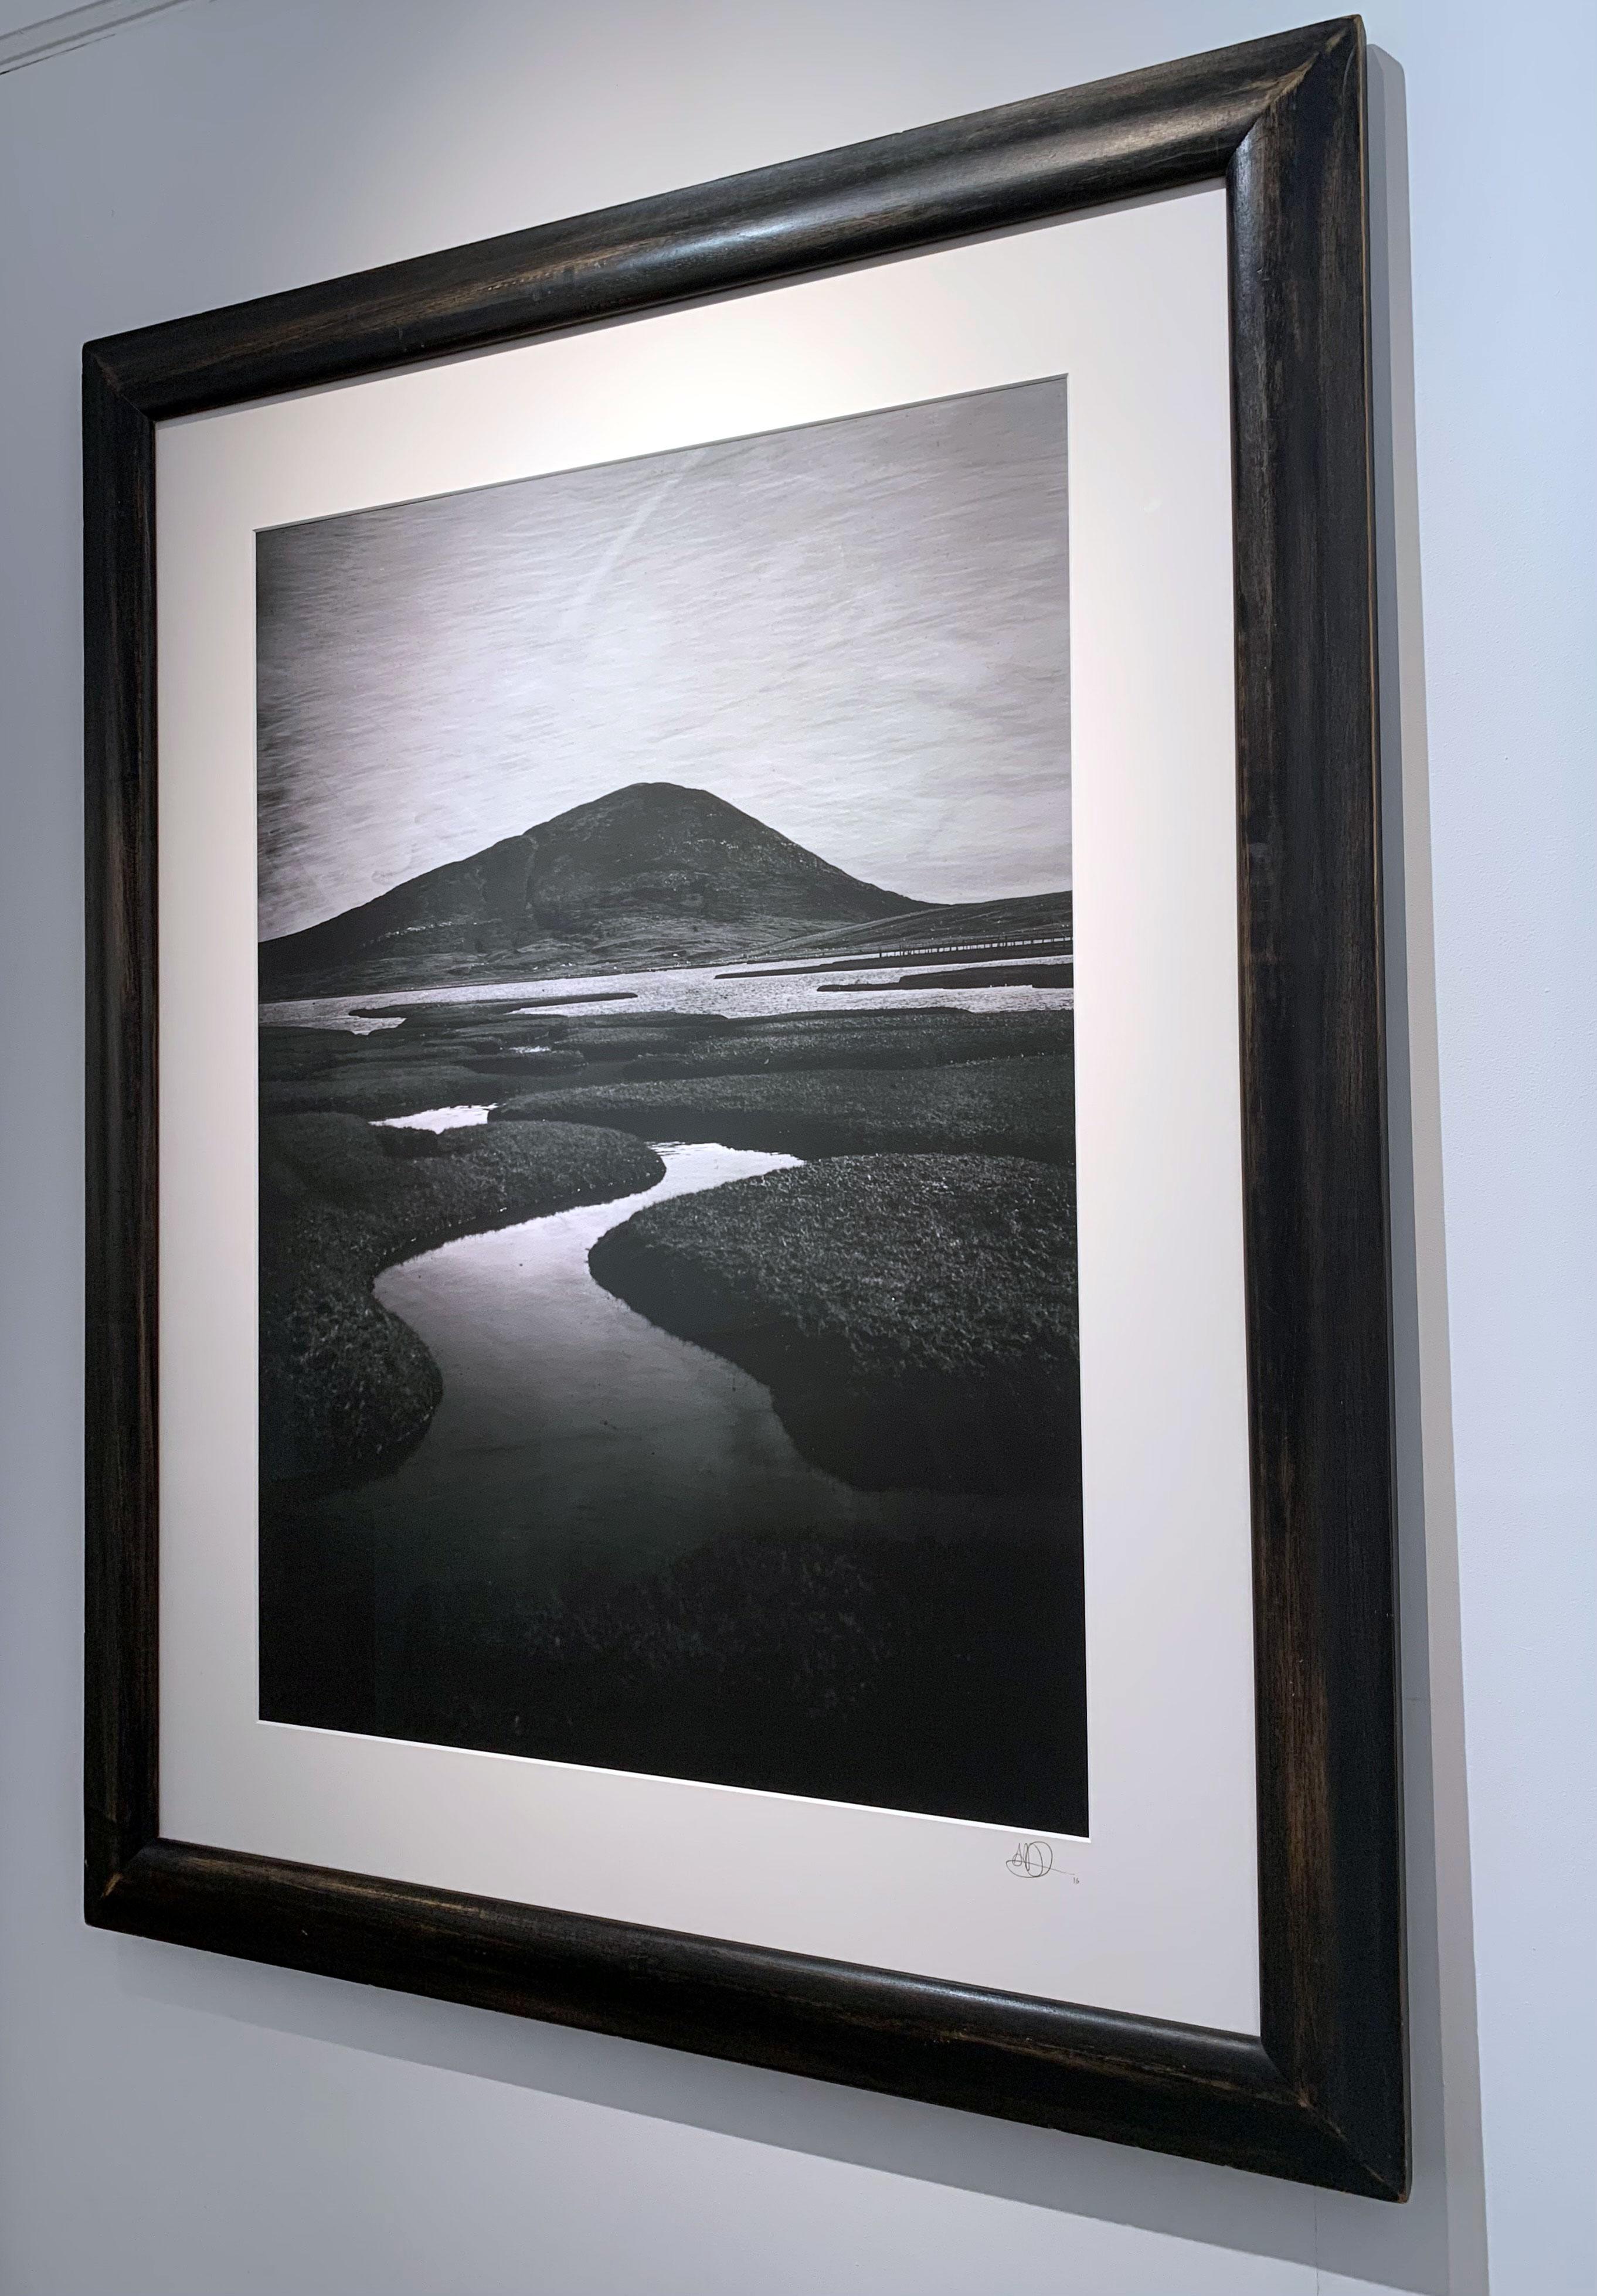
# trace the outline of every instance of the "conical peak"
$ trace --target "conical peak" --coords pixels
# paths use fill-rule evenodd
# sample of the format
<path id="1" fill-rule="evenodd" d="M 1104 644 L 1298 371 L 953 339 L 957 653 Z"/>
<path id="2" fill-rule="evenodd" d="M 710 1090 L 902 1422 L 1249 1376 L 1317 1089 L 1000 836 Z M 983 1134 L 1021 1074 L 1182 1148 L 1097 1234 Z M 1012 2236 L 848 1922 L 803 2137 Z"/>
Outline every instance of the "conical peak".
<path id="1" fill-rule="evenodd" d="M 705 790 L 668 782 L 639 781 L 619 788 L 572 808 L 556 819 L 566 821 L 599 816 L 641 814 L 663 820 L 710 814 L 721 815 L 742 822 L 754 819 L 729 802 Z"/>
<path id="2" fill-rule="evenodd" d="M 268 947 L 268 974 L 280 984 L 309 974 L 366 985 L 416 985 L 495 967 L 506 976 L 533 957 L 581 972 L 599 951 L 611 965 L 622 949 L 646 965 L 756 949 L 775 934 L 874 919 L 916 906 L 904 898 L 854 877 L 711 791 L 661 781 L 624 784 L 456 862 L 441 865 L 332 920 Z"/>

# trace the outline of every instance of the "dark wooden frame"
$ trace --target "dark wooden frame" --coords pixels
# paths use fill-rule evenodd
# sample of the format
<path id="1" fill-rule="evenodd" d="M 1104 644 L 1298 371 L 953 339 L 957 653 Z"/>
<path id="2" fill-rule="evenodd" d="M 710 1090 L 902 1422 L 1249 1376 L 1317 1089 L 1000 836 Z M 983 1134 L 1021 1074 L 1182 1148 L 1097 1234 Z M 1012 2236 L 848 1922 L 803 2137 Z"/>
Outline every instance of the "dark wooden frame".
<path id="1" fill-rule="evenodd" d="M 89 1923 L 1214 2160 L 1389 2200 L 1408 2185 L 1374 655 L 1363 38 L 1346 20 L 100 341 L 84 352 L 88 944 L 86 1900 Z M 155 424 L 162 419 L 764 285 L 1222 177 L 1229 194 L 1236 571 L 1245 1243 L 1254 1523 L 1262 2038 L 1187 2028 L 162 1839 L 158 1818 Z"/>

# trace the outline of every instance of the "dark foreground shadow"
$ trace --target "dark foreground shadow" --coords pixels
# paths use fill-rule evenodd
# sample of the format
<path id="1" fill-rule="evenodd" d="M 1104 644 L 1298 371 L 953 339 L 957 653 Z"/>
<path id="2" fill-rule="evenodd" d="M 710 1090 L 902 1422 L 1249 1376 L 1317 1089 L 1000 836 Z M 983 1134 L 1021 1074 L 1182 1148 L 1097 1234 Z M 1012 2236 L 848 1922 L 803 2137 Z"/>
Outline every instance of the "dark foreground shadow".
<path id="1" fill-rule="evenodd" d="M 1088 1830 L 1080 1540 L 737 1535 L 713 1541 L 660 1570 L 620 1580 L 595 1574 L 550 1595 L 518 1595 L 487 1579 L 417 1587 L 407 1599 L 396 1665 L 379 1662 L 377 1572 L 370 1539 L 328 1538 L 314 1515 L 297 1531 L 291 1512 L 262 1546 L 262 1713 L 268 1719 L 1068 1833 Z"/>

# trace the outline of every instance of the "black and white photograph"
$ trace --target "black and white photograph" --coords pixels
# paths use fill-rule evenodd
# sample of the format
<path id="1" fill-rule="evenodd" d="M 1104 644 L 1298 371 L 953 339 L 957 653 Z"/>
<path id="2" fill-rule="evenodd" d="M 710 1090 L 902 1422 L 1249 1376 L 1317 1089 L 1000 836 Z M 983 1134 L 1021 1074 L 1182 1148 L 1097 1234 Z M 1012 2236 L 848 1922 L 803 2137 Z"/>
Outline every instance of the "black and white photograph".
<path id="1" fill-rule="evenodd" d="M 263 1719 L 1067 1834 L 1088 1831 L 1075 1214 L 1066 382 L 1058 377 L 270 529 L 256 537 L 259 998 L 259 1702 Z"/>

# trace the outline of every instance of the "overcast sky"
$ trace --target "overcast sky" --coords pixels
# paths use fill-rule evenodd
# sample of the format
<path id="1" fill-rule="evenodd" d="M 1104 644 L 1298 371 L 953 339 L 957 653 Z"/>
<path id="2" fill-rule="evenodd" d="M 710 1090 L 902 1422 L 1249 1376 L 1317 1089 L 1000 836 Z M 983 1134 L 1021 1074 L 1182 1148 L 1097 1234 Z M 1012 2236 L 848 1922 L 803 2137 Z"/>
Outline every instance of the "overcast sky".
<path id="1" fill-rule="evenodd" d="M 317 922 L 412 876 L 634 781 L 670 781 L 717 792 L 844 870 L 927 901 L 1049 891 L 1071 883 L 1065 384 L 1057 379 L 269 530 L 258 537 L 259 930 L 263 939 Z"/>

